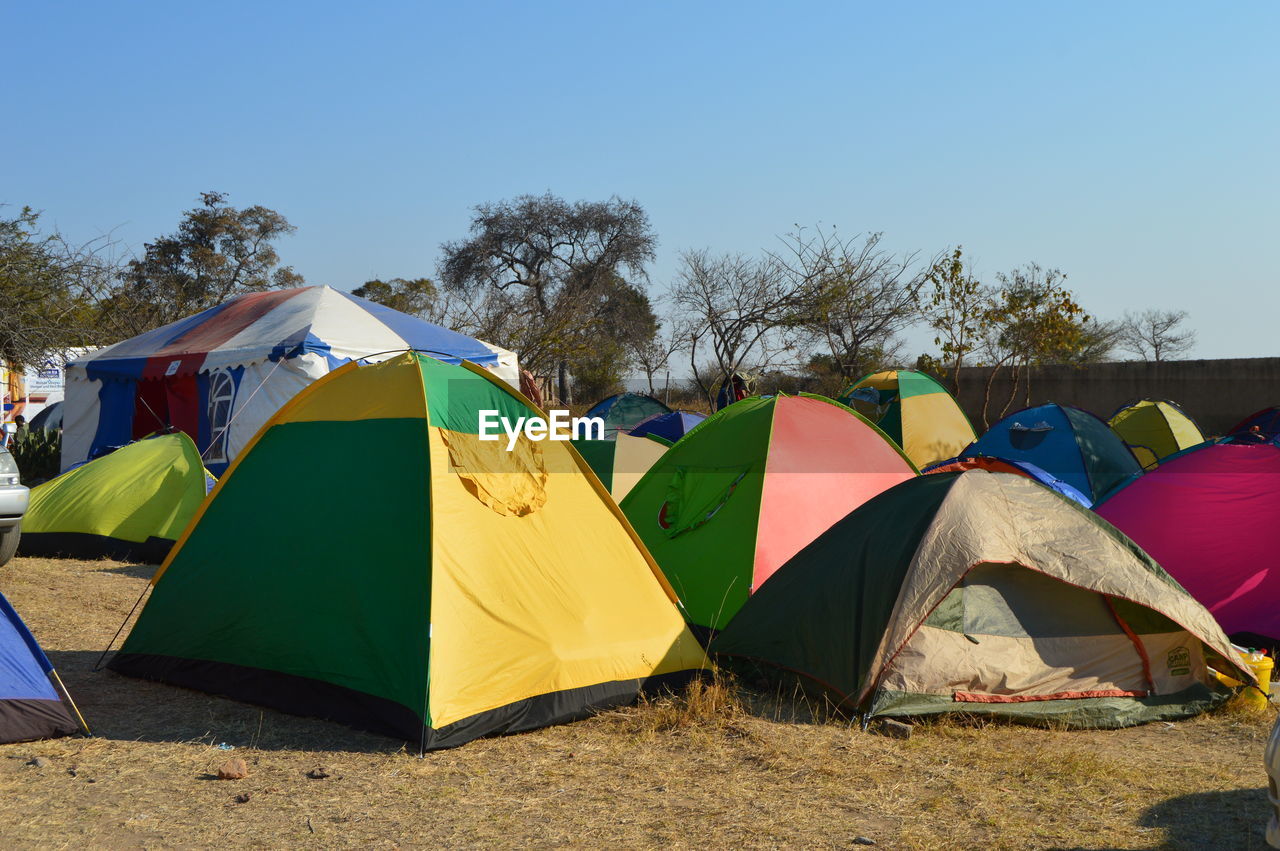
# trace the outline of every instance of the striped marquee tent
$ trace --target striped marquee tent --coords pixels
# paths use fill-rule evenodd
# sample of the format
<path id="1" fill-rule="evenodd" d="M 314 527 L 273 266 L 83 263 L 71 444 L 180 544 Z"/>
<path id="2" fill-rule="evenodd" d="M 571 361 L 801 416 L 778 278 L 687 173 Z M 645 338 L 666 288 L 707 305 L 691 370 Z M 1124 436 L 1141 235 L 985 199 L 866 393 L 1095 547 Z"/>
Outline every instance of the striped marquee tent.
<path id="1" fill-rule="evenodd" d="M 520 378 L 515 354 L 326 285 L 246 294 L 198 314 L 91 353 L 67 365 L 62 459 L 64 471 L 107 450 L 171 425 L 193 437 L 210 472 L 220 475 L 260 427 L 296 393 L 343 363 L 358 360 L 377 362 L 409 348 L 453 364 L 465 360 L 484 367 L 516 386 Z"/>

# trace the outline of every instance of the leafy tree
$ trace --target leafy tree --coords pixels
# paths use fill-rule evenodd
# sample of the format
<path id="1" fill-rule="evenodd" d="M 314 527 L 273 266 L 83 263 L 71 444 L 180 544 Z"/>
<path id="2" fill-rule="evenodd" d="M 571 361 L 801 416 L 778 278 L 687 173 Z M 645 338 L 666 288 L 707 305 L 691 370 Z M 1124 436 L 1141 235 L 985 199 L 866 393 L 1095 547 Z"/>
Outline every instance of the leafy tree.
<path id="1" fill-rule="evenodd" d="M 219 304 L 242 293 L 303 285 L 303 279 L 291 267 L 282 266 L 272 243 L 296 230 L 279 212 L 257 205 L 240 210 L 226 203 L 226 194 L 212 191 L 200 194 L 201 205 L 185 212 L 177 231 L 145 245 L 143 255 L 128 262 L 122 272 L 119 286 L 107 304 L 105 316 L 120 336 L 131 336 Z"/>
<path id="2" fill-rule="evenodd" d="M 1017 397 L 1021 382 L 1025 380 L 1025 399 L 1029 405 L 1031 397 L 1030 367 L 1048 363 L 1080 362 L 1082 353 L 1090 343 L 1092 319 L 1076 301 L 1073 293 L 1064 286 L 1065 274 L 1055 269 L 1046 270 L 1033 263 L 998 276 L 1001 288 L 990 297 L 982 317 L 982 351 L 987 364 L 992 368 L 987 380 L 983 410 L 985 423 L 993 385 L 1001 370 L 1010 366 L 1013 371 L 1013 385 L 1008 399 L 999 414 L 1003 417 Z"/>
<path id="3" fill-rule="evenodd" d="M 98 256 L 101 241 L 77 247 L 68 244 L 57 233 L 41 235 L 38 213 L 25 206 L 19 214 L 11 218 L 0 218 L 0 358 L 14 368 L 40 362 L 51 354 L 72 348 L 101 342 L 95 322 L 94 301 L 111 266 Z"/>
<path id="4" fill-rule="evenodd" d="M 634 285 L 624 272 L 643 282 L 646 264 L 653 260 L 656 241 L 645 212 L 638 203 L 614 197 L 605 202 L 568 202 L 549 193 L 476 206 L 469 238 L 445 243 L 438 277 L 445 288 L 465 299 L 464 312 L 486 324 L 503 323 L 511 334 L 497 339 L 515 349 L 530 370 L 541 375 L 556 371 L 559 401 L 570 402 L 570 362 L 590 352 L 599 317 L 600 299 L 587 297 L 592 291 L 613 286 L 618 279 Z"/>
<path id="5" fill-rule="evenodd" d="M 582 402 L 594 401 L 624 389 L 624 369 L 637 363 L 637 353 L 642 351 L 656 339 L 659 323 L 646 293 L 619 277 L 583 291 L 579 298 L 591 303 L 585 312 L 589 317 L 580 333 L 587 345 L 578 350 L 568 361 L 574 397 Z"/>
<path id="6" fill-rule="evenodd" d="M 988 318 L 992 294 L 965 264 L 961 247 L 957 246 L 949 255 L 934 262 L 926 277 L 933 289 L 926 311 L 926 322 L 935 332 L 934 342 L 940 349 L 940 357 L 925 356 L 920 366 L 950 377 L 952 395 L 958 395 L 960 372 L 966 358 L 978 348 L 983 324 Z"/>
<path id="7" fill-rule="evenodd" d="M 773 256 L 791 280 L 787 289 L 803 298 L 804 304 L 799 311 L 799 321 L 807 336 L 805 342 L 829 352 L 827 363 L 845 384 L 861 376 L 889 353 L 898 353 L 900 346 L 897 334 L 919 321 L 920 293 L 928 274 L 915 268 L 916 255 L 894 256 L 880 247 L 882 234 L 874 233 L 861 238 L 840 239 L 835 232 L 817 229 L 811 235 L 801 230 L 782 238 L 786 250 Z"/>
<path id="8" fill-rule="evenodd" d="M 431 313 L 436 306 L 438 293 L 435 284 L 427 277 L 413 279 L 393 278 L 387 281 L 376 279 L 368 281 L 352 291 L 353 295 L 372 301 L 410 315 L 424 317 Z"/>
<path id="9" fill-rule="evenodd" d="M 1138 313 L 1126 313 L 1119 325 L 1117 346 L 1121 349 L 1132 354 L 1139 360 L 1159 362 L 1167 360 L 1176 360 L 1185 355 L 1195 346 L 1196 334 L 1194 330 L 1180 327 L 1188 317 L 1187 311 L 1146 310 Z"/>

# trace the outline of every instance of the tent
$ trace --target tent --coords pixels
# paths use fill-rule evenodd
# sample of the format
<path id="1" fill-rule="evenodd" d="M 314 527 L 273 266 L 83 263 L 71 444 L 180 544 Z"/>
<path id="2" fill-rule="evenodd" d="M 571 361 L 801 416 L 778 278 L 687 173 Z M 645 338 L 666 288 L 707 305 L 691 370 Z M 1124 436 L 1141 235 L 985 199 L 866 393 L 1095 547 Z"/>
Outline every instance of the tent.
<path id="1" fill-rule="evenodd" d="M 1263 409 L 1256 412 L 1235 425 L 1228 433 L 1232 435 L 1255 431 L 1264 437 L 1274 437 L 1280 434 L 1280 406 Z"/>
<path id="2" fill-rule="evenodd" d="M 1089 727 L 1116 727 L 1190 715 L 1216 705 L 1231 693 L 1207 670 L 1209 663 L 1245 682 L 1254 681 L 1210 614 L 1135 545 L 1096 515 L 1021 476 L 977 470 L 920 477 L 891 489 L 841 520 L 782 567 L 711 643 L 713 653 L 755 661 L 771 680 L 789 671 L 841 709 L 873 716 L 912 716 L 959 712 Z"/>
<path id="3" fill-rule="evenodd" d="M 0 744 L 71 735 L 80 731 L 84 725 L 78 712 L 45 654 L 10 603 L 0 594 Z"/>
<path id="4" fill-rule="evenodd" d="M 731 373 L 721 381 L 716 396 L 715 405 L 716 411 L 721 410 L 729 405 L 750 397 L 753 393 L 757 378 L 752 374 L 736 372 Z"/>
<path id="5" fill-rule="evenodd" d="M 837 520 L 879 492 L 915 476 L 914 468 L 892 441 L 853 410 L 824 397 L 805 395 L 753 397 L 728 405 L 668 450 L 621 502 L 623 510 L 679 595 L 691 623 L 703 629 L 720 629 L 777 568 Z"/>
<path id="6" fill-rule="evenodd" d="M 198 451 L 189 437 L 180 432 L 146 438 L 74 469 L 32 489 L 18 552 L 25 556 L 68 557 L 84 559 L 108 558 L 156 564 L 162 562 L 212 487 L 212 477 L 202 465 Z"/>
<path id="7" fill-rule="evenodd" d="M 28 428 L 32 431 L 44 430 L 55 431 L 62 430 L 62 415 L 63 401 L 58 401 L 46 406 L 29 421 Z"/>
<path id="8" fill-rule="evenodd" d="M 1134 540 L 1162 564 L 1195 598 L 1205 605 L 1229 634 L 1250 633 L 1280 642 L 1280 572 L 1275 565 L 1280 546 L 1280 523 L 1276 523 L 1277 486 L 1280 482 L 1280 447 L 1274 444 L 1206 443 L 1165 460 L 1159 467 L 1111 494 L 1095 510 Z"/>
<path id="9" fill-rule="evenodd" d="M 875 423 L 901 447 L 914 464 L 920 467 L 954 457 L 975 439 L 976 435 L 968 419 L 950 394 L 932 377 L 914 370 L 893 370 L 867 375 L 844 392 L 838 399 Z"/>
<path id="10" fill-rule="evenodd" d="M 1069 484 L 1026 461 L 1014 461 L 986 456 L 972 456 L 963 458 L 952 459 L 925 467 L 921 470 L 922 474 L 957 472 L 973 469 L 979 469 L 1025 476 L 1071 499 L 1086 508 L 1091 507 L 1091 500 L 1078 490 Z"/>
<path id="11" fill-rule="evenodd" d="M 301 389 L 343 363 L 357 359 L 378 360 L 407 349 L 423 351 L 450 362 L 468 360 L 501 372 L 504 379 L 518 383 L 518 371 L 512 353 L 330 287 L 317 286 L 246 294 L 182 320 L 73 360 L 67 367 L 62 458 L 62 470 L 155 431 L 174 426 L 192 436 L 210 470 L 219 475 L 269 417 Z"/>
<path id="12" fill-rule="evenodd" d="M 621 432 L 628 432 L 635 426 L 652 415 L 670 413 L 670 409 L 660 401 L 648 395 L 627 392 L 607 397 L 590 408 L 586 413 L 586 417 L 598 417 L 604 420 L 605 428 L 604 435 L 606 439 L 612 439 Z"/>
<path id="13" fill-rule="evenodd" d="M 620 501 L 667 450 L 670 444 L 652 436 L 637 437 L 620 432 L 614 440 L 574 439 L 572 443 L 616 501 Z"/>
<path id="14" fill-rule="evenodd" d="M 638 437 L 648 435 L 654 435 L 672 443 L 681 439 L 684 435 L 706 419 L 704 414 L 682 411 L 674 411 L 667 413 L 659 413 L 649 416 L 629 431 L 631 435 Z"/>
<path id="15" fill-rule="evenodd" d="M 1203 442 L 1205 438 L 1195 421 L 1172 401 L 1155 399 L 1143 399 L 1121 406 L 1107 421 L 1114 432 L 1124 440 L 1144 469 L 1153 469 L 1163 458 Z"/>
<path id="16" fill-rule="evenodd" d="M 1049 403 L 1016 412 L 995 423 L 986 433 L 961 453 L 961 457 L 985 455 L 1013 461 L 1027 461 L 1075 488 L 1092 503 L 1129 478 L 1142 472 L 1141 467 L 1123 441 L 1097 416 L 1078 408 Z"/>
<path id="17" fill-rule="evenodd" d="M 400 737 L 427 749 L 458 745 L 487 734 L 515 732 L 570 720 L 635 699 L 640 690 L 683 682 L 705 663 L 699 645 L 684 624 L 670 588 L 596 478 L 566 442 L 520 439 L 509 452 L 506 441 L 480 441 L 477 412 L 492 409 L 513 420 L 538 413 L 523 397 L 474 364 L 449 365 L 419 354 L 404 354 L 376 365 L 346 364 L 308 387 L 271 419 L 221 480 L 154 579 L 150 598 L 110 667 L 123 674 L 158 680 Z M 341 447 L 341 465 L 333 465 L 334 447 Z"/>

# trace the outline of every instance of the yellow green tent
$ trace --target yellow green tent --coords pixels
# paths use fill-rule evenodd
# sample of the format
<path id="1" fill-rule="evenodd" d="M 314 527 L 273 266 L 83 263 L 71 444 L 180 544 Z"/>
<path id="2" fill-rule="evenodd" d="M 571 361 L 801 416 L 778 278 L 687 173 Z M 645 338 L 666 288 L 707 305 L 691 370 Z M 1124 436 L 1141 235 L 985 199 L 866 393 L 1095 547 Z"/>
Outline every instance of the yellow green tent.
<path id="1" fill-rule="evenodd" d="M 152 595 L 111 667 L 121 673 L 193 688 L 401 737 L 428 749 L 458 745 L 484 735 L 515 732 L 562 722 L 633 700 L 642 689 L 685 681 L 704 665 L 705 656 L 675 605 L 675 595 L 611 498 L 568 442 L 520 438 L 509 452 L 507 440 L 480 440 L 479 411 L 496 411 L 511 422 L 540 412 L 487 371 L 467 363 L 456 366 L 407 353 L 373 366 L 343 365 L 303 391 L 273 417 L 237 458 L 153 582 Z"/>
<path id="2" fill-rule="evenodd" d="M 1108 421 L 1108 425 L 1128 445 L 1144 468 L 1153 469 L 1163 458 L 1204 442 L 1204 437 L 1195 421 L 1172 401 L 1153 399 L 1143 399 L 1121 406 Z"/>
<path id="3" fill-rule="evenodd" d="M 159 434 L 133 443 L 72 470 L 32 490 L 18 551 L 25 556 L 67 557 L 87 559 L 106 558 L 160 564 L 196 512 L 212 485 L 212 476 L 204 469 L 197 447 L 185 433 Z"/>
<path id="4" fill-rule="evenodd" d="M 573 444 L 617 502 L 621 501 L 640 480 L 644 475 L 666 452 L 671 444 L 653 435 L 638 437 L 619 432 L 613 439 L 574 439 Z"/>
<path id="5" fill-rule="evenodd" d="M 955 457 L 977 438 L 967 417 L 953 398 L 938 382 L 924 373 L 912 370 L 891 370 L 868 375 L 847 389 L 837 400 L 858 411 L 893 439 L 917 468 Z"/>

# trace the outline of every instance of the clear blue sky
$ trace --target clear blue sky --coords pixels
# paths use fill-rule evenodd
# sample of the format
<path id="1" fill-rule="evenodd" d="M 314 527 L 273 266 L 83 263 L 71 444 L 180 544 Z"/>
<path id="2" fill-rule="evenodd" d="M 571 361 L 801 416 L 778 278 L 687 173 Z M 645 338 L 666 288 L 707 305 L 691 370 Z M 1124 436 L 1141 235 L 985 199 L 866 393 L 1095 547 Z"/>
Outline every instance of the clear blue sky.
<path id="1" fill-rule="evenodd" d="M 260 203 L 283 212 L 299 229 L 279 251 L 310 282 L 352 288 L 368 278 L 433 274 L 440 242 L 465 234 L 473 204 L 549 190 L 571 200 L 632 196 L 647 208 L 661 243 L 653 284 L 664 285 L 682 248 L 756 252 L 797 223 L 823 222 L 848 233 L 879 229 L 893 248 L 934 253 L 959 242 L 986 276 L 1032 260 L 1062 269 L 1088 309 L 1104 318 L 1147 307 L 1187 309 L 1200 336 L 1195 357 L 1280 355 L 1275 329 L 1280 293 L 1275 250 L 1280 222 L 1280 4 L 1103 3 L 593 3 L 37 3 L 10 4 L 3 16 L 6 127 L 0 149 L 0 201 L 34 206 L 73 239 L 110 231 L 132 248 L 174 227 L 202 189 L 225 190 L 236 205 Z"/>

